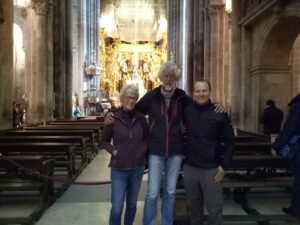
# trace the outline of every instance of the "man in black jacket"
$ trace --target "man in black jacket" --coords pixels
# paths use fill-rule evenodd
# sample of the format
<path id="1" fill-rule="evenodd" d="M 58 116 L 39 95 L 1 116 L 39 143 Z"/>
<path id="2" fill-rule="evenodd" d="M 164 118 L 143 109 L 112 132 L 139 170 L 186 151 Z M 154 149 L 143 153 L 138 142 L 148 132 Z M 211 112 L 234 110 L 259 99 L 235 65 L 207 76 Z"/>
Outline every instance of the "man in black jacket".
<path id="1" fill-rule="evenodd" d="M 270 99 L 266 103 L 268 106 L 264 111 L 261 117 L 260 118 L 260 123 L 263 124 L 263 130 L 264 134 L 268 135 L 273 134 L 279 134 L 281 129 L 281 124 L 283 120 L 283 112 L 279 109 L 276 106 L 274 101 Z"/>
<path id="2" fill-rule="evenodd" d="M 227 113 L 214 113 L 215 108 L 210 99 L 211 86 L 209 82 L 205 80 L 195 82 L 193 96 L 194 103 L 186 107 L 184 111 L 184 121 L 187 127 L 187 140 L 186 161 L 184 167 L 184 181 L 187 197 L 190 203 L 191 217 L 191 225 L 203 225 L 204 205 L 206 205 L 209 214 L 208 225 L 222 225 L 222 213 L 223 201 L 221 181 L 225 175 L 225 171 L 232 157 L 232 153 L 234 146 L 234 133 Z"/>

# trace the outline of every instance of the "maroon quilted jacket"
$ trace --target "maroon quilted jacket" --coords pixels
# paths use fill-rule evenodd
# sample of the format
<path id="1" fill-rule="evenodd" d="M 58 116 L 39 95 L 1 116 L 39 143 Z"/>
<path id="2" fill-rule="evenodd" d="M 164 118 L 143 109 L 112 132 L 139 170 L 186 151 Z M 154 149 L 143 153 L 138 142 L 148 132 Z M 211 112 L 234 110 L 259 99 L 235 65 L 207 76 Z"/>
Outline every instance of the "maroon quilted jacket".
<path id="1" fill-rule="evenodd" d="M 133 118 L 130 125 L 126 119 L 123 110 L 119 110 L 114 113 L 115 117 L 115 123 L 105 126 L 102 134 L 101 147 L 105 149 L 111 154 L 113 150 L 117 150 L 117 153 L 115 157 L 112 154 L 109 166 L 113 168 L 120 169 L 128 169 L 137 167 L 145 165 L 146 159 L 147 140 L 148 126 L 144 115 L 139 113 L 135 111 L 133 114 Z M 111 144 L 111 139 L 113 141 Z"/>

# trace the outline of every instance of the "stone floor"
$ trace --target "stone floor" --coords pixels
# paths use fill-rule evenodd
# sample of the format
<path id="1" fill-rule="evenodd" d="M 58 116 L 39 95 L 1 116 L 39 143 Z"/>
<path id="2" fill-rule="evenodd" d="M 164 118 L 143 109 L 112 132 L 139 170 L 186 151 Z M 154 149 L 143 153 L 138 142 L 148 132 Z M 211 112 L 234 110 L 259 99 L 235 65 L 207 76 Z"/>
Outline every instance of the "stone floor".
<path id="1" fill-rule="evenodd" d="M 110 208 L 110 185 L 92 186 L 85 186 L 73 185 L 49 208 L 48 208 L 36 225 L 108 225 L 108 220 Z M 251 197 L 256 200 L 251 201 L 256 209 L 257 208 L 260 212 L 270 214 L 280 214 L 282 206 L 287 206 L 289 202 L 289 195 L 285 193 L 280 193 L 276 195 L 276 201 L 273 194 L 263 193 L 256 193 Z M 78 178 L 78 181 L 102 181 L 109 180 L 109 175 L 110 171 L 108 167 L 109 155 L 105 151 L 101 151 L 89 166 L 88 165 Z M 0 205 L 0 215 L 11 216 L 17 215 L 20 216 L 25 216 L 29 214 L 30 210 L 33 206 L 29 201 L 28 204 L 19 207 L 7 205 Z M 144 201 L 146 192 L 147 178 L 146 174 L 143 179 L 142 187 L 140 192 L 137 213 L 134 225 L 141 225 Z M 233 201 L 228 197 L 225 196 L 224 214 L 245 214 L 245 212 Z M 250 222 L 225 222 L 226 225 L 253 225 L 258 223 Z M 300 225 L 300 219 L 299 222 L 273 222 L 269 225 L 284 225 L 288 224 L 293 225 Z M 185 208 L 179 203 L 176 207 L 177 212 L 184 214 Z M 157 225 L 160 225 L 160 220 L 158 216 Z"/>

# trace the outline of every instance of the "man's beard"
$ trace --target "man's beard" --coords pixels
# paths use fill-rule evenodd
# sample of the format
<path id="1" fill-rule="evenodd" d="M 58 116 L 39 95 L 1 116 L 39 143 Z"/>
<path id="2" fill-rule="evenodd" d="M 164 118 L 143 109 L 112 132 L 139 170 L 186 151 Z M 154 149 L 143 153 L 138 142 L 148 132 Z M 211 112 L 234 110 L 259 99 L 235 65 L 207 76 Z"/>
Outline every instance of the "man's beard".
<path id="1" fill-rule="evenodd" d="M 173 92 L 174 88 L 175 90 L 175 85 L 164 85 L 166 86 L 162 85 L 162 87 L 163 91 L 168 92 Z"/>

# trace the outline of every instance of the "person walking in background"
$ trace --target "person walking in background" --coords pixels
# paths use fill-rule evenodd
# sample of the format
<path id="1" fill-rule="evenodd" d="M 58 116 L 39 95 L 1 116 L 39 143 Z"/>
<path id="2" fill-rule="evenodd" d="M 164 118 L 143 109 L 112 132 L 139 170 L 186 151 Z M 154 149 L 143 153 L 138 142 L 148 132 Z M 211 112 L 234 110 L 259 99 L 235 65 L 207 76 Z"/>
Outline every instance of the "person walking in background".
<path id="1" fill-rule="evenodd" d="M 80 117 L 81 115 L 81 111 L 79 106 L 76 106 L 75 111 L 74 109 L 73 116 L 76 117 Z"/>
<path id="2" fill-rule="evenodd" d="M 290 108 L 286 121 L 281 132 L 275 141 L 273 145 L 273 149 L 274 149 L 278 155 L 280 151 L 290 140 L 294 135 L 300 136 L 300 94 L 299 94 L 293 98 L 289 104 Z M 292 193 L 291 205 L 287 208 L 282 208 L 283 212 L 289 215 L 300 218 L 300 148 L 298 150 L 290 161 L 294 178 L 293 184 Z"/>
<path id="3" fill-rule="evenodd" d="M 193 97 L 194 102 L 184 110 L 184 122 L 187 128 L 187 146 L 184 170 L 184 184 L 188 201 L 189 200 L 191 225 L 202 225 L 204 222 L 204 205 L 206 206 L 209 214 L 208 221 L 208 225 L 222 225 L 223 203 L 223 193 L 221 182 L 225 176 L 225 172 L 232 158 L 232 154 L 234 146 L 234 133 L 227 113 L 218 113 L 214 112 L 215 108 L 210 99 L 211 89 L 210 83 L 206 80 L 201 80 L 196 82 L 194 86 Z"/>
<path id="4" fill-rule="evenodd" d="M 21 116 L 23 116 L 22 112 L 21 114 L 21 109 L 20 104 L 19 104 L 14 101 L 13 104 L 13 126 L 14 128 L 18 128 L 21 127 L 21 121 L 22 123 Z"/>
<path id="5" fill-rule="evenodd" d="M 146 161 L 146 144 L 148 133 L 148 127 L 147 122 L 143 114 L 139 113 L 135 109 L 136 102 L 139 96 L 139 92 L 137 87 L 133 85 L 126 85 L 121 89 L 120 94 L 121 108 L 114 112 L 115 119 L 113 123 L 105 126 L 102 135 L 101 146 L 111 154 L 111 158 L 109 166 L 111 167 L 111 179 L 112 183 L 111 198 L 112 206 L 109 221 L 109 225 L 121 225 L 121 217 L 125 200 L 126 198 L 126 210 L 124 220 L 124 225 L 132 225 L 135 217 L 138 196 L 144 172 L 144 168 Z M 111 139 L 113 140 L 113 144 L 111 144 Z"/>
<path id="6" fill-rule="evenodd" d="M 266 103 L 267 107 L 268 106 L 264 111 L 259 120 L 262 125 L 263 123 L 263 130 L 264 134 L 268 135 L 273 134 L 279 134 L 281 129 L 281 124 L 283 120 L 283 112 L 279 109 L 276 106 L 274 101 L 272 100 L 268 100 Z"/>

